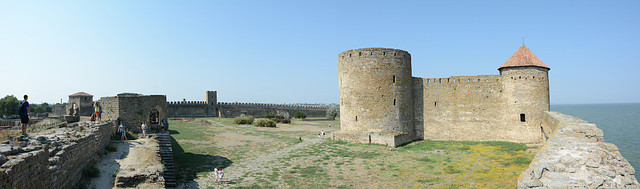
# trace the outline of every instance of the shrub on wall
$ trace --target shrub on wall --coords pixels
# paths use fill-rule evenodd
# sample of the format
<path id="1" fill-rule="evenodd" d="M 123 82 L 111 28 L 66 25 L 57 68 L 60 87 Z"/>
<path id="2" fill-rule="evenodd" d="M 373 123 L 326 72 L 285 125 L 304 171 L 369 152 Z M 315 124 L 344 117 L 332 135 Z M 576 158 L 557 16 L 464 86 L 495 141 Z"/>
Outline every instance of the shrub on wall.
<path id="1" fill-rule="evenodd" d="M 258 119 L 257 122 L 257 126 L 260 127 L 276 127 L 276 122 L 272 120 L 268 119 Z"/>
<path id="2" fill-rule="evenodd" d="M 238 117 L 234 118 L 233 123 L 236 124 L 252 124 L 254 120 L 254 117 L 252 116 L 246 116 L 244 117 Z"/>

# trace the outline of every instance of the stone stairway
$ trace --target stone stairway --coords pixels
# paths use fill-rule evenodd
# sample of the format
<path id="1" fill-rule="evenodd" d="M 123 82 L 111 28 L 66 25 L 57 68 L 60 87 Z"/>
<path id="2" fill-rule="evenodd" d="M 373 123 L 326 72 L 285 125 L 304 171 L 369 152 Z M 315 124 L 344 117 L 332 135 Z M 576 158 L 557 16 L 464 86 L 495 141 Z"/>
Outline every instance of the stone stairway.
<path id="1" fill-rule="evenodd" d="M 165 167 L 164 173 L 165 187 L 168 188 L 177 186 L 175 171 L 175 166 L 173 158 L 171 143 L 171 138 L 170 134 L 166 133 L 157 133 L 157 138 L 159 146 L 159 150 L 158 153 Z"/>

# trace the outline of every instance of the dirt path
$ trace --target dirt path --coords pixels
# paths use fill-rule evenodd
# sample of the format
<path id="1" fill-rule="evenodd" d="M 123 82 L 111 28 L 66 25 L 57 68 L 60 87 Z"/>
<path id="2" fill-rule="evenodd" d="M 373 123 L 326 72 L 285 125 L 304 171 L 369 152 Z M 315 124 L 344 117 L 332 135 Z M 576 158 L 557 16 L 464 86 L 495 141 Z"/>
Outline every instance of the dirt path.
<path id="1" fill-rule="evenodd" d="M 96 166 L 100 171 L 99 177 L 95 178 L 91 180 L 90 188 L 100 189 L 105 188 L 114 188 L 114 183 L 115 177 L 113 177 L 114 172 L 120 169 L 120 164 L 116 161 L 124 158 L 121 158 L 129 154 L 129 141 L 118 141 L 116 142 L 112 141 L 117 150 L 116 152 L 110 153 L 101 159 L 96 165 Z"/>
<path id="2" fill-rule="evenodd" d="M 162 169 L 162 165 L 158 163 L 156 164 L 149 164 L 150 159 L 150 155 L 154 157 L 156 156 L 155 149 L 157 148 L 157 144 L 153 138 L 143 138 L 143 139 L 120 141 L 111 141 L 111 145 L 116 147 L 117 151 L 110 153 L 103 157 L 102 157 L 100 161 L 96 163 L 96 167 L 101 171 L 98 177 L 91 180 L 88 188 L 100 189 L 107 188 L 116 188 L 114 184 L 115 179 L 114 174 L 117 170 L 130 169 L 126 171 L 135 173 L 140 172 L 157 172 L 158 169 Z M 136 168 L 136 171 L 132 171 L 131 168 Z M 147 188 L 156 188 L 152 186 Z"/>
<path id="3" fill-rule="evenodd" d="M 243 177 L 247 173 L 253 170 L 258 170 L 267 165 L 265 164 L 277 159 L 283 157 L 293 151 L 307 147 L 321 142 L 321 139 L 317 138 L 310 138 L 302 137 L 302 142 L 296 144 L 291 146 L 286 147 L 274 152 L 267 155 L 250 159 L 235 163 L 230 166 L 224 170 L 225 174 L 223 179 L 227 184 L 229 180 L 237 179 Z M 215 187 L 213 188 L 230 187 L 226 184 L 219 185 L 214 183 L 215 179 L 214 173 L 210 171 L 206 176 L 197 178 L 194 182 L 186 184 L 183 188 L 204 188 Z M 228 128 L 231 128 L 244 130 L 247 132 L 256 132 L 249 130 L 230 126 L 222 124 L 216 122 L 215 124 Z M 253 182 L 253 178 L 247 177 L 243 179 L 243 182 Z"/>

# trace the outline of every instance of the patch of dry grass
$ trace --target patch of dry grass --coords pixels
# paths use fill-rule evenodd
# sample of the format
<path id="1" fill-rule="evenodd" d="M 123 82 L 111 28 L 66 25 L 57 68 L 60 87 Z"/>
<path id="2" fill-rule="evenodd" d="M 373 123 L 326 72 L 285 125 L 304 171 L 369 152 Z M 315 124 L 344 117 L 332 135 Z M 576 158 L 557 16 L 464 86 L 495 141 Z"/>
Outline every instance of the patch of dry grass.
<path id="1" fill-rule="evenodd" d="M 417 141 L 405 146 L 394 148 L 382 145 L 370 144 L 354 144 L 326 139 L 318 144 L 292 152 L 282 158 L 270 161 L 267 166 L 252 171 L 243 177 L 249 177 L 253 179 L 234 178 L 232 187 L 253 187 L 316 188 L 321 187 L 352 188 L 515 188 L 518 175 L 527 168 L 534 155 L 526 152 L 527 147 L 523 144 L 503 142 L 463 142 Z M 186 152 L 227 157 L 232 162 L 240 162 L 247 158 L 258 157 L 283 147 L 295 144 L 295 140 L 298 136 L 315 137 L 319 130 L 324 130 L 330 137 L 330 132 L 339 130 L 339 121 L 303 121 L 295 120 L 290 124 L 279 124 L 277 128 L 261 128 L 250 126 L 240 126 L 232 124 L 232 119 L 220 118 L 206 118 L 211 124 L 206 126 L 172 127 L 181 133 L 191 133 L 193 129 L 206 136 L 198 138 L 217 138 L 221 136 L 234 136 L 239 139 L 249 137 L 261 138 L 258 140 L 239 140 L 244 145 L 224 145 L 220 140 L 206 141 L 208 146 L 204 145 L 196 146 L 196 142 L 177 139 Z M 328 123 L 332 123 L 332 128 L 328 128 Z M 208 132 L 199 132 L 208 128 Z"/>

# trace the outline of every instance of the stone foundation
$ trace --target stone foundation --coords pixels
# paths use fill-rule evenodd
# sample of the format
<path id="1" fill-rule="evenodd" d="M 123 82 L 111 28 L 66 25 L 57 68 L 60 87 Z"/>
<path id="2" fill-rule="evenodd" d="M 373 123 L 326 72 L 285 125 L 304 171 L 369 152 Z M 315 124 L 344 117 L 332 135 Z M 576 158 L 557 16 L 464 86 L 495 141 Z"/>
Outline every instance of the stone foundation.
<path id="1" fill-rule="evenodd" d="M 367 143 L 382 144 L 390 146 L 395 147 L 411 142 L 412 142 L 412 137 L 407 134 L 394 132 L 374 132 L 370 133 L 358 132 L 351 133 L 339 131 L 332 133 L 332 140 L 339 140 L 348 142 L 359 143 Z"/>

